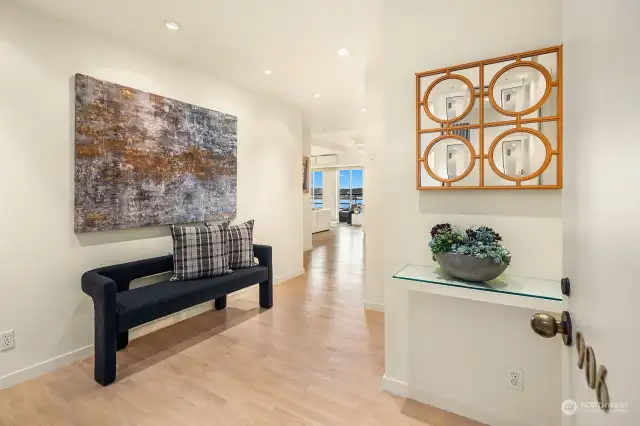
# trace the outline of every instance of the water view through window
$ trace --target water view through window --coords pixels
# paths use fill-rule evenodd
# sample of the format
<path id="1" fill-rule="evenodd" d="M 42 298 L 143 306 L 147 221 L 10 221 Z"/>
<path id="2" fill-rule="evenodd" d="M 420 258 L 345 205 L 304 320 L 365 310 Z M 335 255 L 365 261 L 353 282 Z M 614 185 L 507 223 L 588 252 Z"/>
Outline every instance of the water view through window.
<path id="1" fill-rule="evenodd" d="M 348 209 L 352 204 L 363 205 L 363 169 L 344 169 L 339 171 L 339 210 Z"/>
<path id="2" fill-rule="evenodd" d="M 313 171 L 312 174 L 311 185 L 311 189 L 313 208 L 319 209 L 323 207 L 323 171 Z"/>

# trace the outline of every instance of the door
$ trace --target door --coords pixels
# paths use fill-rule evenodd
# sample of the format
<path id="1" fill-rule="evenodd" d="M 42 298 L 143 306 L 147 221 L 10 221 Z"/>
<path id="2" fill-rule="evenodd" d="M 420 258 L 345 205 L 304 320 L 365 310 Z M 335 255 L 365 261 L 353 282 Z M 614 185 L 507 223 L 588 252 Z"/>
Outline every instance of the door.
<path id="1" fill-rule="evenodd" d="M 639 39 L 640 2 L 632 0 L 616 0 L 604 3 L 598 0 L 563 0 L 564 86 L 565 187 L 563 191 L 564 273 L 571 281 L 571 294 L 567 301 L 567 309 L 572 315 L 574 344 L 566 350 L 563 362 L 563 398 L 576 401 L 576 407 L 563 416 L 565 426 L 640 426 L 640 215 L 640 140 L 637 129 L 640 122 Z M 587 385 L 584 371 L 577 367 L 575 335 L 579 330 L 584 336 L 585 344 L 593 349 L 596 367 L 606 366 L 605 382 L 611 402 L 609 414 L 597 408 L 595 391 Z"/>
<path id="2" fill-rule="evenodd" d="M 361 206 L 363 203 L 363 168 L 355 168 L 353 169 L 339 169 L 339 186 L 338 191 L 339 197 L 339 209 L 342 210 L 351 208 L 353 206 L 357 205 Z"/>

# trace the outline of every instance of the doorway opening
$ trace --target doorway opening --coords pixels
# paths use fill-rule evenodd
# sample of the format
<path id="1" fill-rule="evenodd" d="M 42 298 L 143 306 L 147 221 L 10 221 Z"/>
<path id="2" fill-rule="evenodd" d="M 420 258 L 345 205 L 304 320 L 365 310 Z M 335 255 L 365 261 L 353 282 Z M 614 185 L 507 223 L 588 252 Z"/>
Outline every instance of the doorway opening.
<path id="1" fill-rule="evenodd" d="M 339 223 L 343 223 L 353 226 L 362 226 L 363 222 L 364 208 L 364 193 L 363 189 L 364 173 L 362 168 L 348 168 L 346 169 L 338 169 L 338 217 Z"/>

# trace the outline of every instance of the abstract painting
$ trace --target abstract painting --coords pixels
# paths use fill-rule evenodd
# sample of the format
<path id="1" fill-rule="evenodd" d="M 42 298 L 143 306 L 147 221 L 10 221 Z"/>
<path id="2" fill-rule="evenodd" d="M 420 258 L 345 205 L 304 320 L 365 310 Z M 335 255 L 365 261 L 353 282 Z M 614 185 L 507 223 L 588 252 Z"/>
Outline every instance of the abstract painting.
<path id="1" fill-rule="evenodd" d="M 237 160 L 237 117 L 79 74 L 76 74 L 75 115 L 75 233 L 169 224 L 231 219 L 236 216 Z"/>
<path id="2" fill-rule="evenodd" d="M 305 156 L 303 156 L 302 162 L 303 174 L 302 178 L 303 188 L 303 193 L 308 193 L 309 191 L 309 180 L 310 170 L 309 157 Z"/>

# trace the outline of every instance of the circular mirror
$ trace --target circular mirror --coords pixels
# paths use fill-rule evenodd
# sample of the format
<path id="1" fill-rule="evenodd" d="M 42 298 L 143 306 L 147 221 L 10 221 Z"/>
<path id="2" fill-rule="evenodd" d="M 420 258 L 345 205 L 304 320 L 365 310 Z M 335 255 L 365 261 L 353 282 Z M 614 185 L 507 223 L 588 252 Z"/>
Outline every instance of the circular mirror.
<path id="1" fill-rule="evenodd" d="M 475 99 L 473 85 L 466 77 L 459 75 L 449 75 L 436 79 L 428 88 L 423 99 L 425 113 L 433 120 L 439 123 L 453 122 L 461 119 L 471 111 Z"/>
<path id="2" fill-rule="evenodd" d="M 548 97 L 551 90 L 551 77 L 547 69 L 535 62 L 521 62 L 511 64 L 505 67 L 496 74 L 492 80 L 489 89 L 490 101 L 496 110 L 505 115 L 528 114 L 538 109 Z"/>
<path id="3" fill-rule="evenodd" d="M 530 180 L 542 174 L 551 160 L 551 147 L 545 136 L 533 129 L 520 128 L 507 131 L 498 136 L 490 147 L 489 156 L 491 166 L 496 173 L 505 179 L 512 181 Z"/>
<path id="4" fill-rule="evenodd" d="M 462 179 L 470 173 L 475 162 L 475 153 L 473 147 L 468 140 L 456 135 L 443 135 L 433 140 L 425 150 L 423 157 L 425 168 L 431 177 L 441 182 L 454 182 Z"/>

